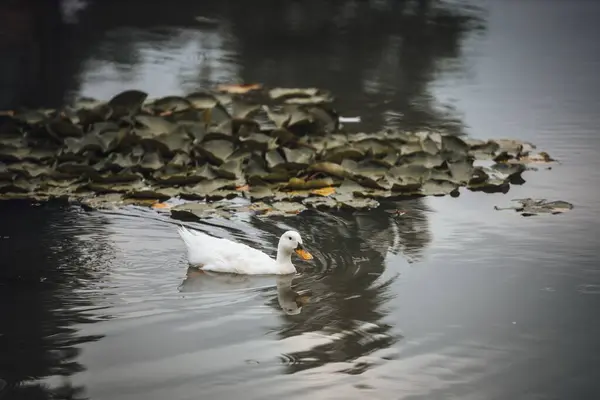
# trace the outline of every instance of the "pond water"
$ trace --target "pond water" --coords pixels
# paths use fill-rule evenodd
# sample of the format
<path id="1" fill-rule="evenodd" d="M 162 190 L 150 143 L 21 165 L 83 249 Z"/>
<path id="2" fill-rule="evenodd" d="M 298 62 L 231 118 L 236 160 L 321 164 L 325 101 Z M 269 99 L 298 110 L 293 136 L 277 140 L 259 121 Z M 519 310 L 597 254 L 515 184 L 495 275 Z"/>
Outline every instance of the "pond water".
<path id="1" fill-rule="evenodd" d="M 40 97 L 5 92 L 6 104 L 65 101 L 77 95 L 106 99 L 126 88 L 138 88 L 156 96 L 179 93 L 225 81 L 260 82 L 269 86 L 321 86 L 334 92 L 342 115 L 363 117 L 353 130 L 372 130 L 383 126 L 428 127 L 461 131 L 480 139 L 509 137 L 531 141 L 562 162 L 558 166 L 524 173 L 526 183 L 500 195 L 461 191 L 460 197 L 427 198 L 394 204 L 407 213 L 399 217 L 385 212 L 324 214 L 313 212 L 287 219 L 247 217 L 186 223 L 191 227 L 274 253 L 282 230 L 298 229 L 315 260 L 296 262 L 300 273 L 292 279 L 268 277 L 211 277 L 188 270 L 183 245 L 176 233 L 177 222 L 152 210 L 132 208 L 117 212 L 89 212 L 73 205 L 0 203 L 0 397 L 8 399 L 273 399 L 278 398 L 359 399 L 600 399 L 600 323 L 599 204 L 600 151 L 600 54 L 597 50 L 600 4 L 592 1 L 488 0 L 474 8 L 458 2 L 432 20 L 423 17 L 424 8 L 408 2 L 266 2 L 218 2 L 87 2 L 70 14 L 60 42 L 54 43 L 69 74 L 38 88 Z M 525 218 L 514 212 L 493 210 L 515 199 L 528 197 L 570 201 L 575 210 L 561 215 Z M 475 29 L 466 12 L 480 17 Z M 58 67 L 41 66 L 46 76 Z"/>

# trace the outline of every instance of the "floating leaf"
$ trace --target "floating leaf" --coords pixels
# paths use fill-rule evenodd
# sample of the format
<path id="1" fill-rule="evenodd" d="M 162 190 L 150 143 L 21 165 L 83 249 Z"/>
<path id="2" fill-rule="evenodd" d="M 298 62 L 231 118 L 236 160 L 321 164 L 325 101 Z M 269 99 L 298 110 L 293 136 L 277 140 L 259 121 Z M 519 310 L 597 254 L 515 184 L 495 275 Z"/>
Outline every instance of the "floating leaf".
<path id="1" fill-rule="evenodd" d="M 136 132 L 142 138 L 153 138 L 165 134 L 169 134 L 173 132 L 178 126 L 168 121 L 162 117 L 157 116 L 145 115 L 138 115 L 133 118 L 137 123 L 141 125 L 144 129 L 137 129 Z"/>
<path id="2" fill-rule="evenodd" d="M 309 149 L 305 148 L 300 148 L 295 150 L 283 147 L 283 151 L 287 161 L 286 166 L 288 168 L 297 169 L 306 168 L 313 160 L 315 156 L 315 152 Z"/>
<path id="3" fill-rule="evenodd" d="M 315 88 L 276 88 L 269 90 L 268 95 L 273 99 L 279 99 L 283 97 L 288 97 L 292 96 L 299 97 L 311 97 L 316 95 L 319 93 L 319 89 Z"/>
<path id="4" fill-rule="evenodd" d="M 347 172 L 345 168 L 338 164 L 329 162 L 319 162 L 308 167 L 307 171 L 312 172 L 320 172 L 336 177 L 340 178 L 344 178 L 349 177 L 349 173 Z"/>
<path id="5" fill-rule="evenodd" d="M 336 191 L 334 187 L 327 187 L 323 188 L 317 189 L 311 191 L 312 194 L 315 194 L 321 196 L 328 196 L 335 193 Z"/>
<path id="6" fill-rule="evenodd" d="M 454 183 L 447 181 L 442 181 L 430 180 L 425 182 L 421 188 L 421 194 L 428 196 L 430 195 L 437 196 L 441 196 L 450 194 L 457 193 L 458 185 Z"/>
<path id="7" fill-rule="evenodd" d="M 176 96 L 167 96 L 154 101 L 151 106 L 157 114 L 167 114 L 169 115 L 175 112 L 179 112 L 187 110 L 192 107 L 192 102 L 188 99 L 182 97 Z"/>
<path id="8" fill-rule="evenodd" d="M 222 140 L 213 140 L 205 142 L 197 149 L 208 157 L 211 161 L 219 165 L 225 162 L 234 151 L 234 147 L 232 143 L 228 141 Z"/>
<path id="9" fill-rule="evenodd" d="M 276 149 L 276 139 L 270 136 L 260 133 L 253 133 L 245 137 L 240 137 L 239 139 L 244 145 L 248 146 L 253 149 L 262 151 L 266 151 Z"/>
<path id="10" fill-rule="evenodd" d="M 459 138 L 455 136 L 447 135 L 442 135 L 442 145 L 441 150 L 448 153 L 452 153 L 463 156 L 467 155 L 470 149 L 469 145 Z"/>
<path id="11" fill-rule="evenodd" d="M 235 159 L 226 162 L 221 165 L 217 168 L 214 169 L 215 174 L 220 177 L 228 179 L 238 179 L 243 176 L 242 167 L 242 159 Z"/>
<path id="12" fill-rule="evenodd" d="M 139 111 L 147 97 L 147 93 L 136 90 L 129 90 L 120 93 L 109 100 L 108 105 L 116 112 L 120 115 L 131 115 Z"/>
<path id="13" fill-rule="evenodd" d="M 56 120 L 49 122 L 46 127 L 50 134 L 57 138 L 75 137 L 79 137 L 83 136 L 83 131 L 80 126 L 74 124 L 68 120 L 62 119 L 56 119 Z"/>
<path id="14" fill-rule="evenodd" d="M 263 87 L 259 84 L 230 84 L 228 85 L 224 84 L 217 86 L 217 90 L 223 92 L 234 94 L 245 94 L 252 91 L 259 90 Z"/>
<path id="15" fill-rule="evenodd" d="M 144 154 L 139 165 L 139 169 L 150 171 L 155 171 L 160 169 L 163 167 L 164 163 L 159 153 L 155 152 L 148 152 Z"/>
<path id="16" fill-rule="evenodd" d="M 267 164 L 267 167 L 271 170 L 281 169 L 285 164 L 285 160 L 277 150 L 271 150 L 265 154 L 265 160 Z"/>
<path id="17" fill-rule="evenodd" d="M 192 104 L 193 108 L 205 110 L 206 109 L 210 109 L 217 105 L 218 101 L 216 97 L 212 94 L 208 92 L 204 92 L 200 91 L 201 92 L 195 92 L 190 94 L 185 98 Z"/>
<path id="18" fill-rule="evenodd" d="M 284 187 L 287 189 L 298 189 L 302 190 L 323 188 L 328 187 L 334 185 L 334 181 L 330 178 L 316 179 L 307 181 L 303 179 L 299 178 L 291 178 L 288 182 Z"/>
<path id="19" fill-rule="evenodd" d="M 304 205 L 311 208 L 322 209 L 332 209 L 337 207 L 337 201 L 332 198 L 328 197 L 309 197 L 301 201 Z"/>
<path id="20" fill-rule="evenodd" d="M 548 201 L 544 199 L 535 200 L 530 198 L 525 199 L 518 199 L 512 200 L 520 203 L 520 205 L 511 207 L 503 208 L 495 207 L 496 210 L 514 209 L 515 211 L 520 212 L 522 216 L 532 216 L 540 214 L 560 214 L 571 210 L 575 207 L 571 203 L 564 201 Z"/>

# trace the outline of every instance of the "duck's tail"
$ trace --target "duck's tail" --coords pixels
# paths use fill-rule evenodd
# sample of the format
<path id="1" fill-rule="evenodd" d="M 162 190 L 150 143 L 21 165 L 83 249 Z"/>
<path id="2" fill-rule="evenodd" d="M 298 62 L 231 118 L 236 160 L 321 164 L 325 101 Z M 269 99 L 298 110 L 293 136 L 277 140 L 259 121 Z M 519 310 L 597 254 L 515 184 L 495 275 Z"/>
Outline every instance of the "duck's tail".
<path id="1" fill-rule="evenodd" d="M 193 248 L 193 238 L 196 236 L 190 230 L 186 228 L 182 225 L 180 225 L 177 230 L 180 237 L 182 239 L 185 244 L 188 251 L 192 248 Z"/>

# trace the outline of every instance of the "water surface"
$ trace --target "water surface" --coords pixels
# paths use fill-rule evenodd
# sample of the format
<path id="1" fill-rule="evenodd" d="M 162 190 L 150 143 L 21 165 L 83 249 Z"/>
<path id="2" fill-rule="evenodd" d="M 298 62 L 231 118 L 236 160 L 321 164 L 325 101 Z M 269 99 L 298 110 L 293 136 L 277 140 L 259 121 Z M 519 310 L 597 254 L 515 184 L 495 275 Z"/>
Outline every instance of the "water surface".
<path id="1" fill-rule="evenodd" d="M 292 281 L 270 277 L 211 277 L 188 270 L 183 245 L 177 236 L 175 221 L 153 211 L 136 208 L 115 212 L 87 212 L 75 206 L 8 203 L 0 204 L 0 393 L 9 399 L 87 398 L 94 399 L 254 399 L 297 398 L 342 399 L 371 397 L 385 399 L 595 399 L 599 397 L 600 356 L 598 352 L 600 292 L 596 187 L 600 184 L 599 141 L 600 112 L 597 41 L 600 6 L 593 1 L 488 1 L 478 11 L 463 6 L 445 9 L 433 20 L 423 17 L 425 10 L 402 2 L 281 3 L 261 0 L 251 6 L 238 2 L 94 2 L 71 16 L 58 45 L 67 73 L 58 74 L 50 90 L 40 84 L 37 97 L 13 91 L 6 105 L 62 102 L 80 95 L 107 99 L 120 90 L 136 87 L 156 96 L 185 92 L 224 81 L 260 82 L 270 86 L 322 86 L 335 92 L 341 113 L 364 118 L 353 130 L 377 129 L 383 125 L 448 129 L 478 138 L 511 137 L 532 141 L 562 162 L 558 166 L 524 174 L 526 182 L 504 195 L 462 192 L 459 198 L 429 198 L 388 205 L 408 212 L 399 218 L 385 212 L 324 214 L 312 212 L 288 219 L 259 219 L 241 215 L 230 221 L 209 220 L 187 226 L 261 248 L 273 256 L 282 230 L 298 229 L 315 259 L 311 262 L 297 261 L 299 273 Z M 526 218 L 493 208 L 523 197 L 569 200 L 576 208 L 565 215 Z M 464 16 L 468 12 L 481 18 L 475 23 Z"/>

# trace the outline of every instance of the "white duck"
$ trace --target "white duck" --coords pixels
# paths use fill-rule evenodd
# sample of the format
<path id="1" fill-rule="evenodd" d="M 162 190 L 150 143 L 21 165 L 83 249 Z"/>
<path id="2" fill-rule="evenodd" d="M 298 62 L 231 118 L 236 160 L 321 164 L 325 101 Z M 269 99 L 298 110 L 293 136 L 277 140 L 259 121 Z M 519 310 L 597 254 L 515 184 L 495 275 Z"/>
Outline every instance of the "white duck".
<path id="1" fill-rule="evenodd" d="M 187 249 L 189 263 L 203 270 L 215 272 L 254 275 L 276 274 L 280 275 L 293 274 L 297 272 L 291 261 L 291 256 L 294 251 L 302 258 L 306 260 L 313 259 L 312 255 L 303 248 L 302 239 L 297 231 L 287 231 L 281 237 L 278 244 L 277 259 L 273 259 L 266 254 L 247 245 L 220 238 L 216 238 L 200 232 L 188 230 L 184 227 L 179 227 L 178 232 L 185 244 Z"/>

